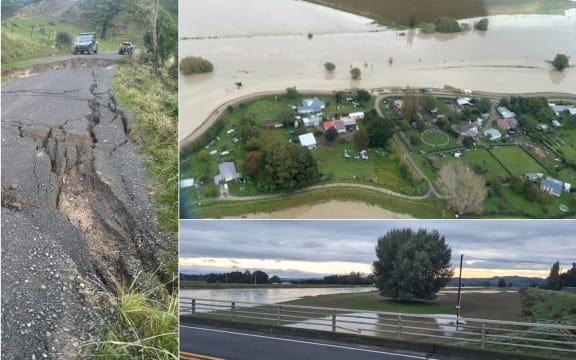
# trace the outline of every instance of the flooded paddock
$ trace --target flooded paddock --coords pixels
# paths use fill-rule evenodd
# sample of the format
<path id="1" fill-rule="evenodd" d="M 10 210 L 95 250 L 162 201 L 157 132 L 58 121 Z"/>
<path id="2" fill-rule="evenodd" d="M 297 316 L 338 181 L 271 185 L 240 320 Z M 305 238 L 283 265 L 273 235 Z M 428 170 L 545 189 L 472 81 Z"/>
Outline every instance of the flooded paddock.
<path id="1" fill-rule="evenodd" d="M 487 32 L 470 31 L 457 34 L 422 35 L 417 30 L 403 31 L 387 30 L 372 24 L 369 19 L 301 1 L 283 0 L 274 1 L 252 0 L 244 2 L 240 12 L 234 0 L 182 2 L 181 37 L 202 39 L 180 40 L 180 57 L 195 55 L 209 59 L 214 65 L 214 73 L 183 77 L 180 84 L 180 140 L 194 133 L 199 134 L 198 128 L 218 106 L 237 97 L 263 91 L 278 90 L 293 86 L 303 90 L 330 90 L 354 87 L 372 88 L 386 86 L 441 87 L 445 85 L 484 91 L 525 93 L 532 92 L 576 92 L 576 68 L 566 69 L 563 74 L 551 70 L 550 60 L 559 52 L 576 59 L 576 9 L 569 10 L 563 15 L 506 15 L 489 17 L 490 23 Z M 358 66 L 362 72 L 361 81 L 350 81 L 349 69 Z M 326 76 L 323 64 L 329 60 L 337 66 L 333 76 Z M 239 89 L 234 86 L 235 81 L 244 85 Z M 464 21 L 473 24 L 475 18 Z"/>

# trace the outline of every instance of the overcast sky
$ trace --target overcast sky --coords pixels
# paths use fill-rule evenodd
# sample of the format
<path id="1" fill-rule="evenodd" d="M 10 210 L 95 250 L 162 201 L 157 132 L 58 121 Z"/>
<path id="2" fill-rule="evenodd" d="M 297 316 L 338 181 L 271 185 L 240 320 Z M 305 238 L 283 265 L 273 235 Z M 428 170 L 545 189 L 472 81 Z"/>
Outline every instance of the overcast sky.
<path id="1" fill-rule="evenodd" d="M 560 260 L 561 269 L 568 269 L 576 259 L 576 220 L 365 220 L 287 220 L 185 220 L 180 222 L 180 271 L 188 273 L 202 273 L 253 270 L 258 269 L 282 277 L 306 277 L 348 273 L 352 271 L 371 272 L 371 265 L 375 258 L 375 248 L 378 238 L 393 228 L 409 227 L 415 230 L 422 228 L 429 230 L 437 229 L 445 237 L 452 250 L 452 266 L 458 267 L 460 254 L 464 254 L 464 264 L 463 277 L 485 277 L 511 275 L 546 277 L 553 263 Z"/>

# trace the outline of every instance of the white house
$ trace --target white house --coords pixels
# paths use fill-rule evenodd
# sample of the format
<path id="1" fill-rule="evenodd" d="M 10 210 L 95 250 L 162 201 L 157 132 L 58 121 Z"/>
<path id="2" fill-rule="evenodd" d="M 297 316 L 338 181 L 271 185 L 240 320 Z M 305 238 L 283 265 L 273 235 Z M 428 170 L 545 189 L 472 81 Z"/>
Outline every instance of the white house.
<path id="1" fill-rule="evenodd" d="M 502 135 L 497 129 L 491 128 L 485 131 L 484 132 L 484 136 L 488 137 L 491 141 L 494 141 L 499 139 L 503 136 Z"/>
<path id="2" fill-rule="evenodd" d="M 310 149 L 316 148 L 317 144 L 317 143 L 313 133 L 307 133 L 299 136 L 299 140 L 301 145 Z"/>
<path id="3" fill-rule="evenodd" d="M 234 180 L 239 178 L 240 174 L 236 170 L 234 162 L 223 162 L 218 165 L 220 173 L 214 177 L 214 181 L 216 185 L 220 184 L 222 182 L 226 182 Z"/>
<path id="4" fill-rule="evenodd" d="M 364 112 L 356 112 L 352 113 L 349 113 L 348 116 L 351 119 L 357 120 L 364 119 L 365 116 Z"/>

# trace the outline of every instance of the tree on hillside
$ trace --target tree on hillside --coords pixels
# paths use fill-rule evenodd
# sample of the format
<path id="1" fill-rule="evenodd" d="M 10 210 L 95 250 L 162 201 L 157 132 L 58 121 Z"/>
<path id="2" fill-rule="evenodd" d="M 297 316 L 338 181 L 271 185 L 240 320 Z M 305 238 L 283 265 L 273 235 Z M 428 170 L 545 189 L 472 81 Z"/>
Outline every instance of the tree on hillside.
<path id="1" fill-rule="evenodd" d="M 415 231 L 409 228 L 393 229 L 378 239 L 376 250 L 377 261 L 374 261 L 373 266 L 376 287 L 380 290 L 382 296 L 405 300 L 421 299 L 428 300 L 434 299 L 438 291 L 447 284 L 453 274 L 450 263 L 451 255 L 451 250 L 444 238 L 435 230 L 429 232 L 423 229 Z"/>
<path id="2" fill-rule="evenodd" d="M 316 162 L 307 148 L 294 144 L 286 142 L 272 145 L 266 152 L 264 158 L 265 180 L 265 184 L 270 190 L 293 189 L 307 185 L 314 181 L 318 178 L 319 174 Z"/>
<path id="3" fill-rule="evenodd" d="M 158 56 L 160 61 L 159 67 L 164 67 L 165 62 L 172 56 L 177 58 L 178 52 L 178 28 L 176 19 L 167 11 L 161 8 L 160 8 L 156 27 L 157 47 Z M 154 37 L 152 29 L 148 28 L 144 35 L 144 43 L 149 53 L 154 55 Z"/>
<path id="4" fill-rule="evenodd" d="M 128 5 L 128 0 L 88 0 L 86 4 L 88 11 L 87 17 L 94 26 L 100 29 L 100 39 L 106 39 L 108 29 L 112 24 L 114 19 L 123 11 L 127 9 Z"/>
<path id="5" fill-rule="evenodd" d="M 451 162 L 441 167 L 439 171 L 438 184 L 447 200 L 448 206 L 459 214 L 480 214 L 483 209 L 483 203 L 487 193 L 485 180 L 462 162 Z"/>
<path id="6" fill-rule="evenodd" d="M 330 72 L 330 73 L 334 71 L 336 67 L 332 62 L 326 62 L 324 65 L 326 71 Z"/>
<path id="7" fill-rule="evenodd" d="M 570 66 L 569 63 L 569 59 L 567 55 L 563 54 L 557 54 L 553 61 L 552 60 L 552 64 L 556 70 L 561 71 Z"/>
<path id="8" fill-rule="evenodd" d="M 559 260 L 558 262 L 554 263 L 551 269 L 550 274 L 547 280 L 546 288 L 550 290 L 560 290 L 561 286 L 560 281 L 559 264 Z"/>
<path id="9" fill-rule="evenodd" d="M 507 283 L 506 285 L 506 280 L 504 278 L 500 278 L 498 282 L 497 286 L 502 288 L 505 287 L 506 287 Z"/>

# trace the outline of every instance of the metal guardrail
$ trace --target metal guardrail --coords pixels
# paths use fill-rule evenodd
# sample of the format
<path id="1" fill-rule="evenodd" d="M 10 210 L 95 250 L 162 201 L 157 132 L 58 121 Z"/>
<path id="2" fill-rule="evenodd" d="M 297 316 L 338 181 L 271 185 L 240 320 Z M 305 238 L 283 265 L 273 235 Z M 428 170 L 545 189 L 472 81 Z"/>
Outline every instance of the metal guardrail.
<path id="1" fill-rule="evenodd" d="M 240 322 L 260 323 L 264 325 L 275 325 L 372 336 L 424 342 L 441 342 L 455 344 L 472 344 L 483 349 L 494 345 L 500 349 L 511 348 L 530 350 L 542 350 L 556 353 L 563 356 L 576 356 L 576 326 L 568 326 L 555 324 L 527 322 L 519 322 L 466 318 L 443 314 L 435 315 L 414 314 L 293 305 L 256 303 L 181 297 L 179 301 L 180 313 L 196 316 L 208 316 L 218 318 L 225 318 Z"/>

